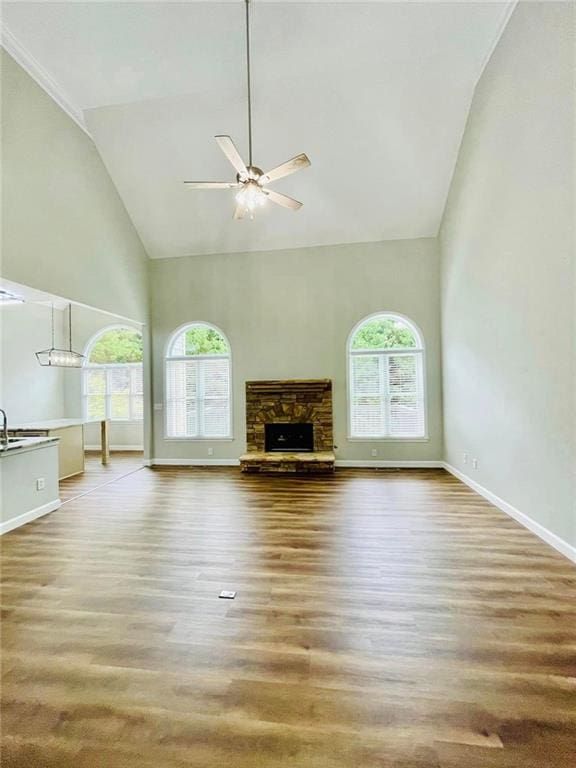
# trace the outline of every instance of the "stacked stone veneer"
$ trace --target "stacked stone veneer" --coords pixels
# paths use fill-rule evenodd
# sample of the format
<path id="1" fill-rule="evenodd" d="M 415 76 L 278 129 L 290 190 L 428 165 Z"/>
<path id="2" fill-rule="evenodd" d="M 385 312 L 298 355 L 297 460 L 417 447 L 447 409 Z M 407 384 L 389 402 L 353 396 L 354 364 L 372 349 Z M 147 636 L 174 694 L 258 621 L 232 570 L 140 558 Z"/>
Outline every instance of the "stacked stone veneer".
<path id="1" fill-rule="evenodd" d="M 265 423 L 312 423 L 314 434 L 314 452 L 331 452 L 333 448 L 332 382 L 328 379 L 314 380 L 258 381 L 246 382 L 247 453 L 265 451 Z"/>

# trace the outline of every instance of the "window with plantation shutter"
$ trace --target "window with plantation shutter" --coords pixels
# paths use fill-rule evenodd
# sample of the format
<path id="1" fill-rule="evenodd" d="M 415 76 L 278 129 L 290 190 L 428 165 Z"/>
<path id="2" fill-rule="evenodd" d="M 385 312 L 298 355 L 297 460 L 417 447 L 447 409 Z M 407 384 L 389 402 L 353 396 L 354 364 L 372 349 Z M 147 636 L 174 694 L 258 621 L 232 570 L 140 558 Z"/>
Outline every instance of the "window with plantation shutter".
<path id="1" fill-rule="evenodd" d="M 84 416 L 86 420 L 143 421 L 143 358 L 142 335 L 134 328 L 114 326 L 103 330 L 91 341 L 85 353 L 86 361 L 83 372 L 83 384 Z"/>
<path id="2" fill-rule="evenodd" d="M 196 439 L 201 438 L 230 438 L 231 431 L 230 347 L 223 334 L 215 327 L 202 323 L 196 323 L 179 330 L 169 345 L 165 365 L 165 392 L 166 436 L 170 438 Z"/>
<path id="3" fill-rule="evenodd" d="M 349 424 L 349 434 L 351 438 L 364 439 L 414 439 L 426 437 L 423 357 L 424 353 L 422 338 L 415 326 L 406 319 L 390 314 L 380 314 L 366 319 L 358 325 L 351 335 L 348 348 Z"/>

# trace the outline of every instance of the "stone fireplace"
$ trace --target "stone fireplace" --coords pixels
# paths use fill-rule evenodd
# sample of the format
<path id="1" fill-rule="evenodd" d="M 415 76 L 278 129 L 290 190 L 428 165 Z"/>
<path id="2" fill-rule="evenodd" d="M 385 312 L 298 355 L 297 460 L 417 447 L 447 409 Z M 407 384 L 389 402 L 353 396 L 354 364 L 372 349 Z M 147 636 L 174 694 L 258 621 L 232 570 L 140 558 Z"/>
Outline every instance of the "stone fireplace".
<path id="1" fill-rule="evenodd" d="M 328 379 L 314 380 L 279 380 L 246 382 L 246 419 L 247 453 L 240 458 L 243 471 L 269 472 L 321 472 L 332 471 L 334 466 L 332 400 L 332 382 Z"/>

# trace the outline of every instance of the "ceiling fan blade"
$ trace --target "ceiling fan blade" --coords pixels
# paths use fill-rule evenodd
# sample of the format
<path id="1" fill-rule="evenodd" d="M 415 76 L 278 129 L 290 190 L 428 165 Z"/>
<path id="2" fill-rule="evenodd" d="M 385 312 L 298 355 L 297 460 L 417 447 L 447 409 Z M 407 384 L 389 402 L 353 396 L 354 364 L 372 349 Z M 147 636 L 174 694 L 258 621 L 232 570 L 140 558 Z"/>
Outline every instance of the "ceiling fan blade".
<path id="1" fill-rule="evenodd" d="M 277 192 L 273 190 L 266 189 L 265 192 L 271 201 L 283 207 L 296 211 L 300 209 L 303 204 L 296 200 L 283 194 Z"/>
<path id="2" fill-rule="evenodd" d="M 209 182 L 187 181 L 182 182 L 190 188 L 199 189 L 224 189 L 235 188 L 239 186 L 237 182 Z"/>
<path id="3" fill-rule="evenodd" d="M 310 159 L 303 153 L 282 164 L 264 174 L 263 179 L 264 183 L 268 183 L 284 177 L 311 165 Z"/>
<path id="4" fill-rule="evenodd" d="M 246 208 L 241 203 L 237 203 L 235 208 L 234 211 L 233 218 L 236 220 L 244 219 L 243 218 L 246 212 Z"/>
<path id="5" fill-rule="evenodd" d="M 248 170 L 235 145 L 230 136 L 224 135 L 219 135 L 214 137 L 228 159 L 239 174 L 248 177 Z"/>

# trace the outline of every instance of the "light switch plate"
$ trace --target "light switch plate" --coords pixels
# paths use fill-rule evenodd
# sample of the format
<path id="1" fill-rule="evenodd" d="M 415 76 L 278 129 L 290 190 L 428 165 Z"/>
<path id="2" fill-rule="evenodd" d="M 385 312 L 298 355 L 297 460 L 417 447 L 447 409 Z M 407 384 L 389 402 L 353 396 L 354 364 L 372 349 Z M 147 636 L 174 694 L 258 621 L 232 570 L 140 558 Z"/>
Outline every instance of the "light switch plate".
<path id="1" fill-rule="evenodd" d="M 234 591 L 221 591 L 219 595 L 219 598 L 226 599 L 235 599 L 237 593 Z"/>

